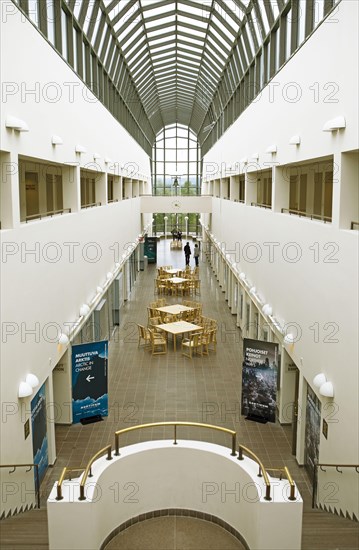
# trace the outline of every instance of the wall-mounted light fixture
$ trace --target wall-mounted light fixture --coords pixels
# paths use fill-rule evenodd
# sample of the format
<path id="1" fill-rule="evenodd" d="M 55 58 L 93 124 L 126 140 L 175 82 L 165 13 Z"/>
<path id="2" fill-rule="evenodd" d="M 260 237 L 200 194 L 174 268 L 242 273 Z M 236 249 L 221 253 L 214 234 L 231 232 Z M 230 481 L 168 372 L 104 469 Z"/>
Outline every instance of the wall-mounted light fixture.
<path id="1" fill-rule="evenodd" d="M 268 146 L 266 150 L 266 153 L 275 154 L 277 153 L 277 145 L 275 144 L 271 144 L 273 145 Z"/>
<path id="2" fill-rule="evenodd" d="M 60 136 L 56 135 L 52 135 L 51 142 L 52 145 L 54 146 L 61 145 L 63 144 L 63 140 Z"/>
<path id="3" fill-rule="evenodd" d="M 288 334 L 286 334 L 284 338 L 284 342 L 287 344 L 293 344 L 294 342 L 294 335 L 290 333 Z"/>
<path id="4" fill-rule="evenodd" d="M 323 131 L 331 132 L 346 128 L 346 121 L 344 116 L 338 116 L 326 122 L 323 127 L 322 130 Z"/>
<path id="5" fill-rule="evenodd" d="M 290 138 L 289 143 L 289 144 L 294 145 L 300 145 L 301 143 L 301 137 L 298 135 L 294 135 Z"/>
<path id="6" fill-rule="evenodd" d="M 58 340 L 58 343 L 62 345 L 67 345 L 69 343 L 69 339 L 67 335 L 65 333 L 61 333 Z"/>
<path id="7" fill-rule="evenodd" d="M 79 144 L 78 143 L 75 147 L 75 153 L 79 154 L 86 153 L 87 151 L 85 147 Z"/>
<path id="8" fill-rule="evenodd" d="M 94 162 L 95 161 L 96 161 L 100 159 L 101 157 L 101 155 L 100 154 L 95 152 L 93 155 Z"/>
<path id="9" fill-rule="evenodd" d="M 272 312 L 272 308 L 269 304 L 265 304 L 262 308 L 262 312 L 266 315 L 272 315 L 273 311 Z"/>
<path id="10" fill-rule="evenodd" d="M 26 122 L 21 119 L 18 118 L 11 115 L 6 116 L 5 124 L 6 128 L 14 130 L 20 132 L 28 132 L 29 128 Z"/>
<path id="11" fill-rule="evenodd" d="M 20 382 L 18 390 L 18 397 L 20 398 L 24 398 L 32 395 L 33 393 L 33 389 L 31 385 L 26 382 L 22 382 L 24 381 Z"/>
<path id="12" fill-rule="evenodd" d="M 316 387 L 320 388 L 326 381 L 326 377 L 324 373 L 318 373 L 313 379 L 313 385 Z"/>
<path id="13" fill-rule="evenodd" d="M 258 161 L 259 159 L 259 154 L 260 153 L 256 152 L 252 154 L 252 157 L 253 159 Z"/>
<path id="14" fill-rule="evenodd" d="M 325 382 L 325 383 L 320 386 L 319 392 L 322 396 L 329 397 L 334 397 L 334 388 L 332 382 L 328 381 Z"/>
<path id="15" fill-rule="evenodd" d="M 89 312 L 90 311 L 90 307 L 85 303 L 81 306 L 80 311 L 80 315 L 81 317 L 85 317 Z"/>
<path id="16" fill-rule="evenodd" d="M 39 380 L 37 376 L 31 373 L 28 373 L 26 377 L 25 382 L 31 386 L 33 388 L 37 387 L 39 384 Z"/>
<path id="17" fill-rule="evenodd" d="M 318 388 L 319 388 L 319 392 L 322 396 L 329 397 L 334 397 L 334 389 L 333 385 L 329 380 L 328 382 L 324 373 L 318 373 L 313 379 L 313 385 Z"/>

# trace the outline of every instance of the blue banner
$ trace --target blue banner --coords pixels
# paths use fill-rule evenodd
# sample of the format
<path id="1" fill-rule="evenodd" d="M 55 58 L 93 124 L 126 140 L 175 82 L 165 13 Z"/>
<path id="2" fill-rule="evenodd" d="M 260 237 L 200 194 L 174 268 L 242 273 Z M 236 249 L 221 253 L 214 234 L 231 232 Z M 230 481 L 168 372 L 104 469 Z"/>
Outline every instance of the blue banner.
<path id="1" fill-rule="evenodd" d="M 32 431 L 33 453 L 33 460 L 34 464 L 38 464 L 39 476 L 39 482 L 41 482 L 46 472 L 48 465 L 48 446 L 47 429 L 46 406 L 45 384 L 44 383 L 35 396 L 31 401 L 31 421 Z"/>
<path id="2" fill-rule="evenodd" d="M 83 419 L 99 415 L 102 416 L 108 416 L 108 341 L 103 341 L 99 342 L 94 342 L 78 345 L 72 347 L 72 401 L 73 423 L 78 423 Z"/>

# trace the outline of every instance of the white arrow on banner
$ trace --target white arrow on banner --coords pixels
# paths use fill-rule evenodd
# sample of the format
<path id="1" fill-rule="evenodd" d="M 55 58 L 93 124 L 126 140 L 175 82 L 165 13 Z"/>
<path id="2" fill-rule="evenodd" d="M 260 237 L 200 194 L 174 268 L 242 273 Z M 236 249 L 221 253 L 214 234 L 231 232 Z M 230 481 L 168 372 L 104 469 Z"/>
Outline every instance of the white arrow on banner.
<path id="1" fill-rule="evenodd" d="M 87 381 L 89 382 L 96 377 L 88 375 L 86 378 Z"/>

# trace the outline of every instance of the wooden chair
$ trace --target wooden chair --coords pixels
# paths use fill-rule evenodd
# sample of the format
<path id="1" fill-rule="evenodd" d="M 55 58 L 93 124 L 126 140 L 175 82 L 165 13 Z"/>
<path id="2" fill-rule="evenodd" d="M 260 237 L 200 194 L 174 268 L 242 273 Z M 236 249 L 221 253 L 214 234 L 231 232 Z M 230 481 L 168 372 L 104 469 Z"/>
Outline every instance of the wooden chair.
<path id="1" fill-rule="evenodd" d="M 201 334 L 202 353 L 204 355 L 209 355 L 209 350 L 208 348 L 210 339 L 210 335 L 208 330 L 204 330 Z"/>
<path id="2" fill-rule="evenodd" d="M 181 345 L 182 349 L 182 354 L 192 359 L 194 352 L 202 356 L 202 348 L 203 350 L 202 341 L 202 335 L 201 331 L 196 333 L 192 333 L 189 338 L 184 338 Z"/>
<path id="3" fill-rule="evenodd" d="M 149 328 L 153 329 L 158 325 L 162 324 L 162 321 L 160 316 L 154 316 L 149 318 Z"/>
<path id="4" fill-rule="evenodd" d="M 150 339 L 151 345 L 152 355 L 166 354 L 167 352 L 167 341 L 165 337 L 159 332 L 155 332 L 154 330 L 150 329 L 148 329 L 150 334 Z"/>
<path id="5" fill-rule="evenodd" d="M 138 347 L 140 347 L 142 345 L 146 346 L 145 347 L 151 344 L 149 329 L 137 323 L 139 336 Z"/>
<path id="6" fill-rule="evenodd" d="M 217 336 L 217 328 L 212 328 L 208 330 L 209 339 L 207 347 L 207 351 L 211 351 L 216 352 Z"/>

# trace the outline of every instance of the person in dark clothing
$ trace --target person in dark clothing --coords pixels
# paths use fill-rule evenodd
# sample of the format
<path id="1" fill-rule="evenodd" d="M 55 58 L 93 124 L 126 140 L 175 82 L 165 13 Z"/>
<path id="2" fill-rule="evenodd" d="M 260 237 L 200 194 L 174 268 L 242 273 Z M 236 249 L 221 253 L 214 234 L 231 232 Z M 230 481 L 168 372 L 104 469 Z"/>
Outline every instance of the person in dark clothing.
<path id="1" fill-rule="evenodd" d="M 184 248 L 185 257 L 185 261 L 186 265 L 189 265 L 190 261 L 191 250 L 190 247 L 189 242 L 187 242 Z"/>
<path id="2" fill-rule="evenodd" d="M 199 257 L 200 253 L 198 244 L 196 243 L 194 247 L 194 254 L 195 266 L 198 267 L 199 263 Z"/>

